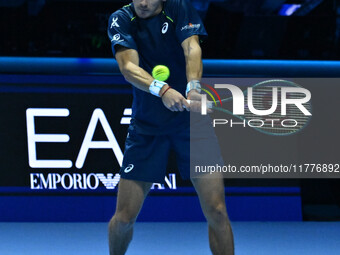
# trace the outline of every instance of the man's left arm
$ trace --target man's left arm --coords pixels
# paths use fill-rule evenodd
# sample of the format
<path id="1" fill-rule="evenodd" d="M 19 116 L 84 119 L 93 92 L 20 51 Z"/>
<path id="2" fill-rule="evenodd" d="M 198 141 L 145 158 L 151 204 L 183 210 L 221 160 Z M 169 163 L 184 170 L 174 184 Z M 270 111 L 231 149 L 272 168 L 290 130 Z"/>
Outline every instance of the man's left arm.
<path id="1" fill-rule="evenodd" d="M 201 96 L 199 93 L 199 89 L 195 89 L 199 83 L 201 79 L 203 70 L 202 57 L 202 51 L 199 42 L 199 35 L 193 35 L 184 40 L 181 44 L 184 52 L 186 63 L 186 74 L 188 83 L 192 85 L 187 94 L 187 98 L 191 100 L 200 100 Z"/>

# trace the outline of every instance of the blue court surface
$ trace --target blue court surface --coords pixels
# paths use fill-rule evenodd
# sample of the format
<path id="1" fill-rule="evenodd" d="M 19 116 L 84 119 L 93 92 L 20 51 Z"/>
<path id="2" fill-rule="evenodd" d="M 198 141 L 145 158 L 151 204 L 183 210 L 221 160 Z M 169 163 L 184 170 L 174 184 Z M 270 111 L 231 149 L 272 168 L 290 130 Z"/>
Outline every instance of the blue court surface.
<path id="1" fill-rule="evenodd" d="M 340 222 L 233 222 L 236 255 L 293 255 L 297 254 L 302 255 L 331 255 L 340 254 Z M 107 239 L 107 223 L 0 223 L 0 255 L 74 255 L 79 254 L 83 255 L 108 254 Z M 207 228 L 206 223 L 137 223 L 135 227 L 134 239 L 126 255 L 199 255 L 211 254 L 208 247 Z"/>

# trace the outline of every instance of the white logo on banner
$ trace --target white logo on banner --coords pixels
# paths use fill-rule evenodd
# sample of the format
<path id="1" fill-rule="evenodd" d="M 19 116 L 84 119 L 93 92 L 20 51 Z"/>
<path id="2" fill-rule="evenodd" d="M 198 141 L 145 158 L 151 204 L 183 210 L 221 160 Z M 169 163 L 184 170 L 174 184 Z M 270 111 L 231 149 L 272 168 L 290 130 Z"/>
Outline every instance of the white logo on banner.
<path id="1" fill-rule="evenodd" d="M 117 173 L 114 175 L 110 173 L 109 174 L 99 173 L 92 173 L 88 174 L 84 173 L 66 173 L 62 174 L 56 173 L 50 173 L 46 174 L 42 173 L 30 173 L 30 188 L 33 190 L 55 190 L 59 189 L 72 190 L 94 190 L 98 189 L 101 182 L 107 190 L 112 190 L 116 188 L 120 180 L 120 175 Z M 176 174 L 172 173 L 165 177 L 165 184 L 154 183 L 151 189 L 177 189 Z"/>
<path id="2" fill-rule="evenodd" d="M 32 108 L 26 110 L 26 112 L 28 147 L 29 165 L 32 168 L 72 168 L 72 161 L 64 159 L 60 160 L 43 160 L 37 158 L 36 151 L 36 143 L 67 143 L 70 139 L 69 135 L 65 134 L 37 134 L 35 130 L 35 117 L 66 117 L 70 114 L 68 109 Z M 103 111 L 99 108 L 94 110 L 90 121 L 77 158 L 76 161 L 75 166 L 79 169 L 83 167 L 89 149 L 112 149 L 120 167 L 122 165 L 123 155 L 122 151 Z M 104 131 L 108 141 L 93 141 L 93 137 L 98 124 L 100 123 Z"/>
<path id="3" fill-rule="evenodd" d="M 108 175 L 107 173 L 107 177 L 103 174 L 96 174 L 99 179 L 103 184 L 106 188 L 107 189 L 114 189 L 117 185 L 118 184 L 120 179 L 120 175 L 118 174 L 116 174 L 113 178 L 113 174 L 109 173 Z"/>

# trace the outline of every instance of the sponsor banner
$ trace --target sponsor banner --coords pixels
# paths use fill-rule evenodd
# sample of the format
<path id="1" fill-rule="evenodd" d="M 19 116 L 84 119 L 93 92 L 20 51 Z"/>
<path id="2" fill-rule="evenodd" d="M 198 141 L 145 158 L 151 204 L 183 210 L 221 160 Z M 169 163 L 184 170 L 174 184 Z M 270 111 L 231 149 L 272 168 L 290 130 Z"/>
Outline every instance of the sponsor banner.
<path id="1" fill-rule="evenodd" d="M 102 173 L 92 173 L 88 174 L 84 173 L 83 174 L 75 173 L 65 173 L 61 174 L 57 173 L 30 173 L 30 190 L 61 190 L 59 189 L 67 190 L 96 190 L 103 186 L 108 190 L 115 190 L 120 180 L 120 176 L 118 173 L 114 174 L 110 173 L 106 174 Z M 176 174 L 172 173 L 165 177 L 165 184 L 153 184 L 152 189 L 177 189 L 176 178 Z"/>
<path id="2" fill-rule="evenodd" d="M 0 93 L 0 105 L 2 109 L 2 124 L 0 128 L 1 148 L 1 156 L 0 187 L 28 187 L 36 193 L 42 193 L 55 190 L 61 190 L 67 193 L 104 189 L 108 191 L 117 189 L 120 178 L 119 173 L 123 158 L 124 144 L 131 118 L 131 94 L 117 94 L 55 93 Z M 154 184 L 153 189 L 177 189 L 176 174 L 169 171 L 163 184 Z"/>

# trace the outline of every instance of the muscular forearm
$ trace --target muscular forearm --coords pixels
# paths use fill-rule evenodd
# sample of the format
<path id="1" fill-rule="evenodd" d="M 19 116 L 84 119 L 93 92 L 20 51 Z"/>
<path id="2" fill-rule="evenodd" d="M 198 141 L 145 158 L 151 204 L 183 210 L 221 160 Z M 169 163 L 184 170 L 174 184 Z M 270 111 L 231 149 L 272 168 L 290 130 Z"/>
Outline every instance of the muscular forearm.
<path id="1" fill-rule="evenodd" d="M 203 68 L 203 66 L 201 58 L 201 49 L 199 48 L 194 48 L 190 50 L 191 52 L 186 58 L 186 70 L 187 80 L 188 82 L 192 80 L 201 80 Z"/>
<path id="2" fill-rule="evenodd" d="M 170 88 L 168 84 L 160 81 L 154 81 L 153 77 L 143 69 L 139 67 L 139 58 L 138 54 L 136 50 L 119 47 L 116 54 L 116 58 L 121 72 L 126 80 L 136 87 L 144 91 L 152 94 L 156 96 L 162 97 L 162 101 L 166 108 L 172 111 L 184 111 L 184 106 L 187 111 L 190 107 L 186 100 L 179 92 L 175 90 Z"/>
<path id="3" fill-rule="evenodd" d="M 186 74 L 188 83 L 187 88 L 187 98 L 191 100 L 200 100 L 201 98 L 200 93 L 199 95 L 199 90 L 193 89 L 199 86 L 199 82 L 201 79 L 203 70 L 202 57 L 202 53 L 201 48 L 199 44 L 199 40 L 198 36 L 192 36 L 183 41 L 182 45 L 184 52 L 186 63 Z"/>
<path id="4" fill-rule="evenodd" d="M 154 80 L 152 76 L 143 69 L 131 62 L 128 62 L 122 69 L 121 67 L 121 71 L 125 79 L 130 83 L 136 87 L 144 91 L 149 92 L 149 87 L 153 80 Z"/>
<path id="5" fill-rule="evenodd" d="M 153 82 L 154 78 L 148 73 L 143 69 L 139 67 L 132 63 L 129 63 L 127 67 L 123 69 L 121 69 L 121 71 L 125 79 L 130 83 L 139 89 L 140 89 L 146 92 L 150 92 L 149 89 L 151 83 Z M 159 95 L 161 95 L 166 91 L 169 86 L 165 85 L 160 91 Z"/>
<path id="6" fill-rule="evenodd" d="M 121 46 L 117 47 L 116 58 L 121 72 L 126 80 L 137 88 L 142 90 L 148 93 L 150 85 L 154 79 L 151 75 L 139 66 L 139 56 L 137 51 L 132 49 L 125 48 Z"/>
<path id="7" fill-rule="evenodd" d="M 196 37 L 190 38 L 189 37 L 188 41 L 184 41 L 183 46 L 186 62 L 186 74 L 188 82 L 192 80 L 200 80 L 202 76 L 203 67 L 202 60 L 202 52 L 198 41 L 198 37 L 194 36 Z"/>

